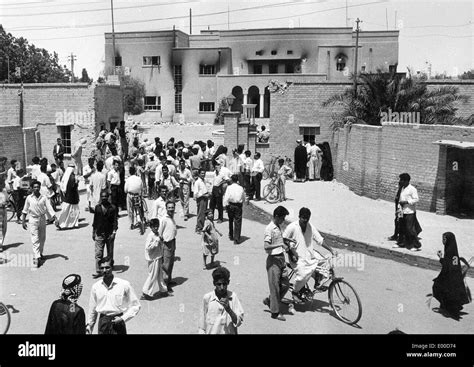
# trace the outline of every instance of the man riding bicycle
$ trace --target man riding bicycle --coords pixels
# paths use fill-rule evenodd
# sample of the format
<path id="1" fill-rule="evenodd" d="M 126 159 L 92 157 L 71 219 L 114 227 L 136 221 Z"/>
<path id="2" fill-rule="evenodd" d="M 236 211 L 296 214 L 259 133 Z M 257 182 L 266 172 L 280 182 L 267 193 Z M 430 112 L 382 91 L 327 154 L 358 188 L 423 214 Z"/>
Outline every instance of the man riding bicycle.
<path id="1" fill-rule="evenodd" d="M 130 175 L 125 181 L 124 191 L 127 195 L 127 210 L 130 223 L 130 229 L 134 228 L 135 215 L 134 214 L 134 200 L 138 200 L 141 205 L 142 199 L 142 181 L 140 177 L 136 176 L 136 169 L 133 165 L 129 169 L 129 173 Z M 143 207 L 140 209 L 143 210 Z"/>
<path id="2" fill-rule="evenodd" d="M 318 251 L 313 248 L 313 240 L 319 245 L 330 251 L 333 256 L 337 253 L 324 243 L 324 239 L 314 226 L 309 221 L 312 212 L 307 208 L 304 207 L 299 210 L 299 220 L 295 221 L 288 225 L 283 234 L 283 239 L 293 243 L 291 247 L 296 250 L 298 257 L 296 264 L 289 260 L 292 267 L 296 266 L 296 274 L 294 288 L 292 293 L 293 299 L 297 302 L 301 302 L 300 291 L 312 276 L 315 280 L 315 288 L 324 283 L 329 276 L 329 270 L 327 258 L 321 255 Z"/>

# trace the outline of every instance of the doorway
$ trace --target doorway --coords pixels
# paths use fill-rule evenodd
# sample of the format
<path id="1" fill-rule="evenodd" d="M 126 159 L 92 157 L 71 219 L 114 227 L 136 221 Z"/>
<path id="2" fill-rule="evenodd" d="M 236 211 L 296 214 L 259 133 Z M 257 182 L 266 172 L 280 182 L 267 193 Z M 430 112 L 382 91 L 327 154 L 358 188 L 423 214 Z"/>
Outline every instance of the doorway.
<path id="1" fill-rule="evenodd" d="M 466 218 L 474 218 L 474 149 L 463 149 L 452 147 L 447 147 L 446 191 L 446 214 Z"/>

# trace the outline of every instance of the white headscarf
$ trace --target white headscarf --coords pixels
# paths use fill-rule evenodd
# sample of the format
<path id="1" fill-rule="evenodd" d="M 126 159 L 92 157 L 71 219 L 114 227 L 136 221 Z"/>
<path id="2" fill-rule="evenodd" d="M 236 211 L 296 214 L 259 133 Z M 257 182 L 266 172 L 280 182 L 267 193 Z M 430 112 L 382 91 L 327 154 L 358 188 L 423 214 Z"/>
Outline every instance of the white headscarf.
<path id="1" fill-rule="evenodd" d="M 63 193 L 66 193 L 67 186 L 71 173 L 75 172 L 74 171 L 74 166 L 71 166 L 71 165 L 67 167 L 65 172 L 63 176 L 60 184 L 60 188 Z"/>

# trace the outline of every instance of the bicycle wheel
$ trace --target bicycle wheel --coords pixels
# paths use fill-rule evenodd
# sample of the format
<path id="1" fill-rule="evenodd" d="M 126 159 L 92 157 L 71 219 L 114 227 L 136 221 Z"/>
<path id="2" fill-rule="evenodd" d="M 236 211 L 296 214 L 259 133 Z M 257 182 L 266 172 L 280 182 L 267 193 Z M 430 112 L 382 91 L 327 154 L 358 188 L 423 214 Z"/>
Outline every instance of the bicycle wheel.
<path id="1" fill-rule="evenodd" d="M 347 282 L 341 279 L 336 279 L 330 284 L 328 292 L 330 305 L 340 320 L 350 325 L 355 324 L 359 321 L 362 315 L 362 305 L 359 297 L 354 288 Z"/>
<path id="2" fill-rule="evenodd" d="M 278 202 L 280 198 L 280 192 L 279 187 L 273 184 L 268 184 L 264 187 L 263 192 L 263 198 L 268 202 L 273 204 L 274 203 Z"/>
<path id="3" fill-rule="evenodd" d="M 0 334 L 6 334 L 8 330 L 10 325 L 11 319 L 10 313 L 8 309 L 4 304 L 0 302 Z"/>
<path id="4" fill-rule="evenodd" d="M 15 216 L 17 211 L 15 202 L 14 201 L 10 199 L 7 204 L 6 206 L 7 214 L 7 219 L 8 221 L 12 220 Z"/>

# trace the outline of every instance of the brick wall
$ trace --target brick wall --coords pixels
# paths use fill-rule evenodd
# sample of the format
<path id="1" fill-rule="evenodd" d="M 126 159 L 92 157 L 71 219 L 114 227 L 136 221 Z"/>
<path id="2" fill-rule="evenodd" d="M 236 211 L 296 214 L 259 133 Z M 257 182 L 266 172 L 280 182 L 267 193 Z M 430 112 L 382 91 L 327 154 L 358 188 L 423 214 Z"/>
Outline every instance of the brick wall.
<path id="1" fill-rule="evenodd" d="M 36 155 L 46 157 L 49 161 L 53 161 L 52 151 L 57 138 L 61 135 L 59 125 L 71 125 L 71 145 L 82 138 L 87 138 L 87 144 L 83 152 L 83 158 L 89 156 L 91 151 L 94 147 L 93 143 L 97 135 L 100 124 L 104 124 L 108 128 L 111 121 L 119 121 L 123 118 L 122 99 L 121 89 L 117 86 L 103 85 L 89 85 L 85 83 L 60 83 L 40 84 L 24 84 L 23 89 L 23 125 L 27 130 L 28 142 L 34 142 L 27 145 L 27 163 L 30 164 L 32 157 Z M 1 115 L 0 126 L 16 126 L 20 128 L 19 110 L 20 98 L 17 93 L 21 85 L 9 84 L 0 89 L 0 111 Z M 9 151 L 0 150 L 0 156 Z M 65 158 L 65 164 L 69 163 L 69 158 Z M 35 130 L 38 137 L 35 142 Z"/>
<path id="2" fill-rule="evenodd" d="M 446 187 L 452 187 L 454 182 L 458 182 L 460 173 L 469 183 L 474 183 L 474 176 L 472 172 L 474 161 L 472 151 L 455 149 L 456 154 L 446 154 L 446 148 L 432 143 L 438 140 L 474 141 L 474 127 L 457 127 L 441 125 L 411 125 L 392 123 L 384 123 L 382 127 L 375 127 L 364 125 L 357 125 L 339 131 L 335 140 L 336 152 L 336 159 L 334 160 L 335 176 L 337 180 L 345 184 L 357 194 L 392 201 L 396 192 L 399 173 L 408 172 L 412 178 L 412 183 L 418 190 L 420 201 L 418 207 L 423 210 L 446 213 L 446 206 L 452 206 L 453 199 L 452 195 L 458 190 L 448 190 L 445 196 Z M 465 198 L 470 198 L 471 189 L 469 185 L 463 190 Z M 453 169 L 455 161 L 458 165 L 458 171 Z M 472 207 L 472 203 L 468 202 L 468 206 Z"/>
<path id="3" fill-rule="evenodd" d="M 345 88 L 350 87 L 350 83 L 340 83 L 322 82 L 320 83 L 295 83 L 290 85 L 286 92 L 282 94 L 278 93 L 271 93 L 271 105 L 272 111 L 269 126 L 271 134 L 269 141 L 268 154 L 262 158 L 266 161 L 270 160 L 270 155 L 278 155 L 287 156 L 293 159 L 297 139 L 302 139 L 300 132 L 300 125 L 319 125 L 319 135 L 316 136 L 316 142 L 319 143 L 326 141 L 330 143 L 332 148 L 334 137 L 332 126 L 332 115 L 336 108 L 323 108 L 322 103 L 334 94 L 343 92 Z"/>
<path id="4" fill-rule="evenodd" d="M 21 168 L 25 168 L 25 159 L 23 140 L 23 129 L 19 126 L 0 126 L 0 155 L 3 157 L 7 157 L 8 161 L 7 168 L 10 167 L 9 161 L 13 159 L 17 160 L 20 164 Z M 27 129 L 25 130 L 26 138 L 26 145 L 27 155 L 30 159 L 34 156 L 36 147 L 35 141 L 34 130 Z"/>

